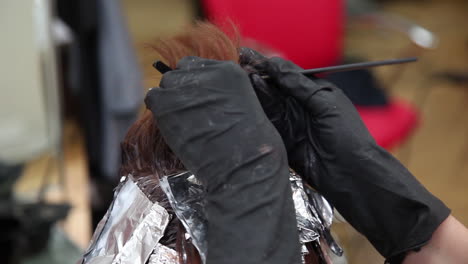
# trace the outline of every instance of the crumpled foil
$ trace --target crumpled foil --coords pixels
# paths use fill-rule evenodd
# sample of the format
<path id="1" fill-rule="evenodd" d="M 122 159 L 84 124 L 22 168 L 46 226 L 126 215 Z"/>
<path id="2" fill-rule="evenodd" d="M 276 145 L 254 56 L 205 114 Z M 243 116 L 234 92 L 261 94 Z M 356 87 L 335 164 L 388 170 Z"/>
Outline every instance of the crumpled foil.
<path id="1" fill-rule="evenodd" d="M 206 231 L 207 227 L 207 221 L 204 212 L 204 202 L 205 192 L 203 187 L 193 174 L 189 172 L 185 172 L 176 175 L 172 175 L 163 177 L 160 182 L 161 187 L 168 197 L 168 199 L 175 213 L 186 229 L 194 246 L 197 248 L 203 263 L 205 263 L 207 251 Z M 301 244 L 312 242 L 319 243 L 319 239 L 322 235 L 334 254 L 341 256 L 343 251 L 334 240 L 331 235 L 329 229 L 333 219 L 333 210 L 329 203 L 322 196 L 308 186 L 306 190 L 301 179 L 295 172 L 291 171 L 289 177 L 291 185 L 296 212 L 296 216 Z M 303 254 L 308 254 L 307 248 L 302 247 Z"/>
<path id="2" fill-rule="evenodd" d="M 176 251 L 161 244 L 158 244 L 151 254 L 147 264 L 179 264 L 179 256 L 177 252 Z"/>
<path id="3" fill-rule="evenodd" d="M 160 181 L 160 186 L 167 196 L 173 210 L 186 229 L 190 237 L 192 243 L 197 249 L 201 258 L 203 263 L 205 263 L 207 250 L 206 232 L 207 228 L 207 220 L 204 212 L 205 202 L 204 204 L 205 191 L 200 183 L 191 172 L 186 172 L 175 175 L 163 177 Z"/>
<path id="4" fill-rule="evenodd" d="M 305 191 L 309 199 L 309 206 L 310 210 L 316 219 L 319 219 L 321 223 L 321 227 L 319 231 L 320 235 L 325 241 L 331 252 L 338 256 L 343 256 L 343 250 L 335 240 L 331 234 L 330 228 L 332 224 L 333 220 L 334 212 L 332 207 L 324 197 L 310 187 L 306 185 L 305 187 Z"/>
<path id="5" fill-rule="evenodd" d="M 305 245 L 307 243 L 314 243 L 313 247 L 319 250 L 318 257 L 321 263 L 329 263 L 330 261 L 325 252 L 323 252 L 324 248 L 319 244 L 324 241 L 328 244 L 330 242 L 335 242 L 331 235 L 329 229 L 333 219 L 333 210 L 329 203 L 318 193 L 309 187 L 304 185 L 300 176 L 293 171 L 290 171 L 289 179 L 291 184 L 293 199 L 295 206 L 297 223 L 299 232 L 299 238 L 302 245 L 301 250 L 301 254 L 303 255 L 302 262 L 306 263 L 304 256 L 310 253 Z M 338 244 L 334 243 L 334 246 L 324 247 L 330 249 L 333 253 L 341 256 L 343 252 L 342 251 Z M 327 235 L 330 235 L 331 240 L 326 239 Z"/>
<path id="6" fill-rule="evenodd" d="M 159 243 L 159 242 L 170 219 L 168 212 L 156 203 L 152 203 L 140 189 L 130 175 L 122 178 L 121 183 L 115 192 L 114 199 L 108 211 L 99 224 L 94 234 L 89 247 L 84 256 L 78 263 L 85 264 L 179 264 L 179 256 L 177 252 Z M 168 197 L 176 215 L 183 224 L 188 233 L 187 237 L 198 250 L 203 263 L 205 263 L 207 250 L 206 235 L 207 222 L 204 212 L 205 191 L 200 182 L 189 171 L 180 174 L 163 177 L 160 182 L 161 187 Z M 329 229 L 333 219 L 333 209 L 323 197 L 308 186 L 303 184 L 302 179 L 291 170 L 290 179 L 295 207 L 302 252 L 303 256 L 309 253 L 305 244 L 312 242 L 315 248 L 320 248 L 320 242 L 325 241 L 331 251 L 340 257 L 343 252 L 331 235 Z"/>
<path id="7" fill-rule="evenodd" d="M 158 246 L 158 242 L 163 235 L 170 218 L 168 212 L 162 207 L 156 203 L 152 203 L 140 189 L 130 175 L 122 179 L 121 183 L 115 193 L 114 200 L 106 214 L 98 225 L 92 238 L 90 246 L 82 258 L 78 263 L 85 264 L 145 264 L 149 257 Z M 179 262 L 159 262 L 164 263 L 176 264 Z"/>
<path id="8" fill-rule="evenodd" d="M 289 178 L 291 185 L 292 190 L 293 200 L 295 206 L 297 225 L 299 232 L 299 237 L 302 244 L 318 240 L 320 237 L 320 230 L 323 229 L 323 224 L 317 216 L 315 212 L 315 208 L 311 208 L 308 197 L 305 191 L 303 186 L 302 179 L 297 175 L 293 173 L 290 173 Z M 310 210 L 313 209 L 314 211 Z"/>

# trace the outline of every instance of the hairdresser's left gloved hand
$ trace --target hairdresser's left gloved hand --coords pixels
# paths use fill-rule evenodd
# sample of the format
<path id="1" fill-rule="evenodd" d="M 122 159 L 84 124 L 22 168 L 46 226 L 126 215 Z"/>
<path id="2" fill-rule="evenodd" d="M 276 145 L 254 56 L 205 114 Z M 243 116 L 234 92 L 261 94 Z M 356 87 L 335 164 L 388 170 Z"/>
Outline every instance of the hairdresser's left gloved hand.
<path id="1" fill-rule="evenodd" d="M 259 98 L 273 97 L 277 107 L 285 111 L 280 113 L 272 104 L 263 107 L 282 135 L 288 150 L 288 157 L 291 166 L 334 205 L 347 221 L 366 237 L 381 254 L 391 263 L 400 263 L 407 252 L 424 246 L 430 240 L 433 233 L 451 212 L 439 199 L 433 195 L 396 159 L 384 149 L 377 145 L 364 124 L 354 106 L 341 90 L 324 80 L 307 77 L 301 74 L 301 68 L 289 61 L 279 58 L 268 59 L 251 50 L 244 50 L 242 56 L 244 61 L 249 58 L 256 71 L 269 77 L 268 81 L 251 76 Z"/>
<path id="2" fill-rule="evenodd" d="M 159 87 L 149 91 L 145 100 L 146 105 L 152 112 L 167 143 L 187 168 L 199 178 L 207 189 L 206 215 L 209 223 L 207 236 L 208 247 L 207 264 L 213 264 L 249 264 L 295 264 L 300 263 L 300 250 L 294 208 L 288 176 L 288 165 L 286 152 L 281 137 L 263 112 L 246 73 L 237 65 L 231 62 L 209 60 L 196 57 L 186 57 L 179 62 L 177 69 L 164 74 Z"/>

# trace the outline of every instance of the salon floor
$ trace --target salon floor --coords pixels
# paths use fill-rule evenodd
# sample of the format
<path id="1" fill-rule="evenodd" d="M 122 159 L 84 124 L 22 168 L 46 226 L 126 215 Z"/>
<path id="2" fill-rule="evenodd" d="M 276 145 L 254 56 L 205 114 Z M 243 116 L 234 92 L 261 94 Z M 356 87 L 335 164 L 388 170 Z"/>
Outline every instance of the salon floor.
<path id="1" fill-rule="evenodd" d="M 421 123 L 410 139 L 402 146 L 394 151 L 396 156 L 405 160 L 406 165 L 428 189 L 443 200 L 453 211 L 453 215 L 468 226 L 468 124 L 465 119 L 468 112 L 468 87 L 434 79 L 431 74 L 440 71 L 468 71 L 468 2 L 461 0 L 421 0 L 417 1 L 385 1 L 384 10 L 405 17 L 433 31 L 441 39 L 436 49 L 419 53 L 421 62 L 406 66 L 397 82 L 392 84 L 389 90 L 392 95 L 406 99 L 412 102 L 418 107 L 422 117 Z M 155 37 L 168 35 L 176 32 L 192 21 L 190 1 L 186 0 L 123 0 L 124 9 L 127 14 L 130 28 L 145 76 L 145 88 L 157 85 L 159 76 L 150 66 L 153 59 L 145 45 Z M 89 210 L 87 205 L 88 183 L 86 172 L 86 161 L 80 131 L 72 121 L 67 121 L 65 128 L 65 148 L 66 196 L 62 195 L 53 186 L 49 190 L 51 199 L 70 199 L 73 206 L 71 213 L 62 225 L 73 241 L 82 248 L 86 247 L 90 237 Z M 406 53 L 413 54 L 415 49 L 404 36 L 394 33 L 382 33 L 367 28 L 363 29 L 352 25 L 346 39 L 346 51 L 351 55 L 359 55 L 368 59 L 381 59 L 401 56 Z M 338 223 L 336 231 L 345 248 L 349 263 L 382 263 L 382 259 L 363 238 L 350 228 Z M 22 178 L 17 187 L 17 191 L 24 194 L 33 194 L 41 181 L 32 176 L 34 171 L 45 169 L 47 157 L 32 162 L 28 165 Z M 378 69 L 377 74 L 384 82 L 393 76 L 391 67 Z M 420 100 L 425 93 L 427 97 L 423 104 Z"/>

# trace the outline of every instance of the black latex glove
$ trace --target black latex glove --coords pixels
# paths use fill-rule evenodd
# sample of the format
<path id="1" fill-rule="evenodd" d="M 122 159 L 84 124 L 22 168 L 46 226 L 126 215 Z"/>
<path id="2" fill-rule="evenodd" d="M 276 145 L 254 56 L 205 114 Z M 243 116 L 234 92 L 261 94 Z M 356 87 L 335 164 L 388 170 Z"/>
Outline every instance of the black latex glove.
<path id="1" fill-rule="evenodd" d="M 208 222 L 208 247 L 207 264 L 266 263 L 270 264 L 301 263 L 299 241 L 288 173 L 287 155 L 281 137 L 265 115 L 253 89 L 247 74 L 237 65 L 231 62 L 210 60 L 193 57 L 186 57 L 179 62 L 177 69 L 164 74 L 160 84 L 161 88 L 154 88 L 148 92 L 145 102 L 156 118 L 161 132 L 167 143 L 188 169 L 195 174 L 207 189 L 206 206 L 206 214 Z"/>
<path id="2" fill-rule="evenodd" d="M 261 102 L 269 101 L 264 107 L 266 113 L 280 132 L 287 147 L 290 165 L 329 200 L 346 219 L 349 223 L 365 236 L 381 254 L 392 262 L 400 262 L 407 251 L 418 248 L 427 243 L 435 230 L 451 212 L 446 206 L 423 187 L 418 181 L 403 165 L 384 149 L 378 146 L 368 131 L 355 108 L 342 91 L 324 80 L 306 77 L 298 71 L 303 70 L 291 62 L 278 58 L 266 59 L 254 51 L 246 49 L 242 51 L 241 62 L 253 64 L 258 72 L 270 76 L 266 80 L 253 73 L 251 78 Z"/>

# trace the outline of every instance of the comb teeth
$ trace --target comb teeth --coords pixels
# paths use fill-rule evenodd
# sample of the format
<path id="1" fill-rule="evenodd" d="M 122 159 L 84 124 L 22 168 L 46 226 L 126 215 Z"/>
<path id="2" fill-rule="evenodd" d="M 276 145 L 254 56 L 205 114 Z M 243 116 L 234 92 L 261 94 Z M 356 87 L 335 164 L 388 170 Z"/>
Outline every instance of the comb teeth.
<path id="1" fill-rule="evenodd" d="M 172 70 L 173 69 L 161 61 L 158 60 L 154 62 L 152 66 L 162 74 L 166 73 L 167 72 Z"/>

